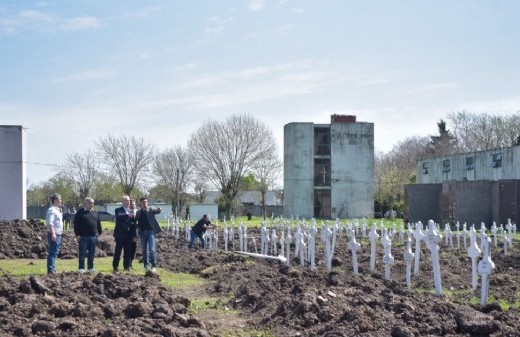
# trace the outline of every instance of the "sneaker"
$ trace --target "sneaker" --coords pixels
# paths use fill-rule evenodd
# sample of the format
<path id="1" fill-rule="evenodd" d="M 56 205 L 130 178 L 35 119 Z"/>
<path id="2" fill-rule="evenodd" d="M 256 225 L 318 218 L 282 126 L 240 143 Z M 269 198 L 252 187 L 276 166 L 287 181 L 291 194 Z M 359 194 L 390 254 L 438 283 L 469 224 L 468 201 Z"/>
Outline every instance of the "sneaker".
<path id="1" fill-rule="evenodd" d="M 79 269 L 78 272 L 81 273 L 85 273 L 85 269 Z"/>
<path id="2" fill-rule="evenodd" d="M 95 271 L 95 269 L 88 269 L 89 274 L 90 273 L 94 273 Z"/>
<path id="3" fill-rule="evenodd" d="M 117 273 L 118 272 L 118 268 L 113 268 L 113 273 Z"/>
<path id="4" fill-rule="evenodd" d="M 157 271 L 155 267 L 152 267 L 151 270 L 152 273 L 156 273 Z"/>
<path id="5" fill-rule="evenodd" d="M 126 272 L 130 272 L 130 268 L 124 268 L 123 271 Z"/>

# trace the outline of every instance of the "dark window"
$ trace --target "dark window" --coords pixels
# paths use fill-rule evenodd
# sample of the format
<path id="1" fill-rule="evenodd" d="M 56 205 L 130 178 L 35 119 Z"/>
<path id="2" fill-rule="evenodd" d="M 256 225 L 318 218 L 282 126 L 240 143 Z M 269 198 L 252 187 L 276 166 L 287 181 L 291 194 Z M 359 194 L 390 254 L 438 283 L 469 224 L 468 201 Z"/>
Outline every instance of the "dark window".
<path id="1" fill-rule="evenodd" d="M 331 150 L 331 144 L 330 127 L 315 127 L 314 132 L 314 155 L 325 156 L 330 156 Z"/>
<path id="2" fill-rule="evenodd" d="M 423 170 L 423 173 L 424 175 L 429 174 L 429 165 L 430 163 L 428 162 L 424 162 L 422 166 Z"/>
<path id="3" fill-rule="evenodd" d="M 443 172 L 450 172 L 450 159 L 445 159 L 443 162 Z"/>
<path id="4" fill-rule="evenodd" d="M 493 167 L 497 168 L 502 166 L 502 157 L 501 153 L 494 153 L 492 159 L 493 157 Z"/>
<path id="5" fill-rule="evenodd" d="M 314 190 L 314 218 L 331 218 L 331 189 L 324 189 L 322 190 Z"/>
<path id="6" fill-rule="evenodd" d="M 466 170 L 473 170 L 474 168 L 474 157 L 466 157 Z"/>
<path id="7" fill-rule="evenodd" d="M 330 158 L 314 158 L 314 186 L 330 186 L 331 173 L 330 164 Z"/>

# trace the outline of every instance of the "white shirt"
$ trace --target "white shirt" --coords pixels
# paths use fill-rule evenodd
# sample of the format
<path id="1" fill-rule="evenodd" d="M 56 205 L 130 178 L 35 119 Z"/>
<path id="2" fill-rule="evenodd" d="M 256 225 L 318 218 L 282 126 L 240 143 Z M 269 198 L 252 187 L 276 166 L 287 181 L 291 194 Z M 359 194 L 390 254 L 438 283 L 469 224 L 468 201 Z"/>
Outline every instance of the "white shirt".
<path id="1" fill-rule="evenodd" d="M 62 213 L 61 213 L 59 208 L 55 206 L 50 206 L 52 207 L 49 207 L 46 214 L 47 230 L 49 232 L 51 232 L 51 225 L 54 229 L 54 231 L 56 235 L 61 235 L 63 232 L 63 218 Z"/>

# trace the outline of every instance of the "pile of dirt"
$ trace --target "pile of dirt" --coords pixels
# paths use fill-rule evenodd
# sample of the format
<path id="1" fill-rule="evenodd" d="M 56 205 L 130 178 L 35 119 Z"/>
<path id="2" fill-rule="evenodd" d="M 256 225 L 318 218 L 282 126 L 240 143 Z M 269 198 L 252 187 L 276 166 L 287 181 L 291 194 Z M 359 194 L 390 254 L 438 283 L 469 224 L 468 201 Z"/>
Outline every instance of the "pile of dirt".
<path id="1" fill-rule="evenodd" d="M 359 238 L 362 248 L 358 252 L 359 274 L 353 274 L 352 257 L 347 248 L 347 238 L 343 235 L 337 238 L 332 273 L 326 273 L 322 243 L 317 243 L 316 270 L 310 271 L 308 261 L 303 268 L 299 260 L 292 257 L 291 266 L 274 261 L 250 258 L 224 251 L 222 239 L 217 252 L 198 249 L 189 251 L 184 234 L 177 239 L 163 232 L 157 238 L 158 262 L 160 267 L 176 272 L 192 273 L 208 279 L 210 285 L 192 292 L 201 296 L 232 298 L 227 305 L 239 310 L 247 322 L 248 331 L 269 329 L 275 336 L 461 336 L 520 336 L 520 311 L 517 306 L 504 311 L 496 301 L 505 301 L 518 304 L 520 300 L 520 243 L 516 242 L 505 257 L 501 247 L 492 247 L 492 258 L 496 267 L 490 278 L 490 304 L 480 307 L 480 289 L 471 291 L 471 261 L 466 250 L 450 248 L 440 243 L 440 267 L 444 295 L 435 297 L 430 251 L 422 246 L 420 274 L 413 277 L 411 290 L 407 289 L 405 281 L 404 244 L 394 240 L 392 251 L 395 261 L 391 274 L 391 280 L 384 280 L 383 251 L 378 244 L 376 272 L 369 271 L 370 245 L 367 239 Z M 205 335 L 219 336 L 226 333 L 225 327 L 204 326 L 198 318 L 186 313 L 187 300 L 175 296 L 173 291 L 161 286 L 155 276 L 142 277 L 123 274 L 103 275 L 84 275 L 72 273 L 54 275 L 18 280 L 8 277 L 0 278 L 0 331 L 21 336 L 33 333 L 49 336 L 71 335 L 118 336 L 119 332 L 128 335 L 160 335 L 164 336 Z M 0 253 L 13 257 L 31 256 L 36 234 L 44 226 L 40 223 L 20 221 L 0 228 Z M 77 247 L 68 251 L 73 257 L 77 256 Z M 259 231 L 249 230 L 248 234 L 259 236 Z M 105 241 L 114 241 L 107 232 Z"/>
<path id="2" fill-rule="evenodd" d="M 46 224 L 39 220 L 29 219 L 31 220 L 0 221 L 0 259 L 13 258 L 46 258 L 48 253 L 47 233 Z M 73 231 L 69 230 L 63 232 L 62 241 L 58 258 L 69 259 L 76 258 L 78 253 L 78 244 L 75 238 Z M 114 246 L 112 237 L 107 233 L 99 237 L 96 252 L 97 257 L 103 257 L 113 255 Z"/>
<path id="3" fill-rule="evenodd" d="M 0 331 L 2 335 L 19 336 L 101 336 L 105 337 L 128 336 L 189 336 L 198 337 L 209 336 L 204 324 L 201 320 L 187 312 L 189 301 L 185 298 L 173 295 L 171 291 L 160 283 L 158 276 L 150 273 L 143 277 L 126 274 L 117 274 L 111 275 L 95 274 L 62 273 L 56 275 L 37 277 L 33 276 L 21 279 L 7 276 L 0 276 Z"/>

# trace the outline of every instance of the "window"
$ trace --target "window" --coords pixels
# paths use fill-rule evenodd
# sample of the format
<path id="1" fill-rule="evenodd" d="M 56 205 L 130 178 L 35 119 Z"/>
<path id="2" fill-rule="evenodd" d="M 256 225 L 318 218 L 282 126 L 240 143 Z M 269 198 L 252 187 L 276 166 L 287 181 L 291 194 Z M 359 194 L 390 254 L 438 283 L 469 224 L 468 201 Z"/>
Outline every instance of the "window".
<path id="1" fill-rule="evenodd" d="M 443 172 L 450 172 L 450 159 L 445 159 L 443 162 Z"/>
<path id="2" fill-rule="evenodd" d="M 424 175 L 429 174 L 429 164 L 431 163 L 427 162 L 424 162 L 422 166 L 422 170 Z"/>
<path id="3" fill-rule="evenodd" d="M 474 157 L 466 157 L 466 170 L 473 170 L 474 168 Z"/>
<path id="4" fill-rule="evenodd" d="M 331 150 L 331 142 L 330 127 L 315 127 L 314 132 L 314 155 L 323 156 L 330 156 Z"/>
<path id="5" fill-rule="evenodd" d="M 496 153 L 492 155 L 493 161 L 493 167 L 496 168 L 501 167 L 502 165 L 502 157 L 501 153 Z"/>

